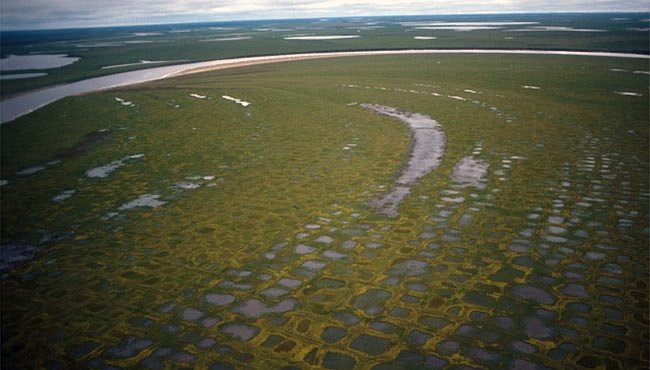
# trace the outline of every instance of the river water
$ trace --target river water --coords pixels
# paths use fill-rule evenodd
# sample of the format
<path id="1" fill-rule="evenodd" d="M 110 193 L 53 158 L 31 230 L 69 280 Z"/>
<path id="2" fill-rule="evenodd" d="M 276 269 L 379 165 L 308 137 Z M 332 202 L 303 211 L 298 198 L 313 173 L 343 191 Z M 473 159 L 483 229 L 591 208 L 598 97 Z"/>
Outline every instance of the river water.
<path id="1" fill-rule="evenodd" d="M 605 57 L 642 58 L 649 59 L 649 55 L 619 53 L 562 51 L 509 50 L 453 49 L 424 49 L 420 50 L 396 50 L 310 53 L 239 58 L 190 63 L 145 69 L 114 74 L 46 88 L 29 92 L 0 101 L 0 124 L 4 124 L 44 106 L 67 96 L 83 94 L 118 87 L 153 81 L 185 73 L 192 73 L 206 70 L 230 68 L 245 65 L 249 65 L 297 60 L 340 57 L 406 54 L 460 54 L 464 53 L 479 54 L 527 54 L 550 55 L 594 56 Z"/>

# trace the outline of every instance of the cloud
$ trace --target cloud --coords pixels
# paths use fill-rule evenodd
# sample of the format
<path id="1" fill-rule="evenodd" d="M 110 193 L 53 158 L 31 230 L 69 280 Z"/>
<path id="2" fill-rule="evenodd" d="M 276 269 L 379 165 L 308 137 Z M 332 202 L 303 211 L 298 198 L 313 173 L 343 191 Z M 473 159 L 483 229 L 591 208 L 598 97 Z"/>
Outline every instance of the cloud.
<path id="1" fill-rule="evenodd" d="M 229 20 L 347 16 L 407 15 L 473 13 L 541 12 L 606 11 L 629 11 L 648 12 L 650 6 L 647 0 L 567 0 L 560 2 L 550 2 L 546 0 L 480 0 L 468 2 L 461 2 L 453 0 L 434 0 L 425 2 L 421 0 L 360 0 L 356 1 L 332 0 L 254 0 L 223 2 L 217 2 L 213 0 L 83 0 L 8 0 L 2 2 L 2 8 L 0 13 L 2 29 L 12 29 L 78 27 L 174 22 L 209 21 L 225 21 Z"/>

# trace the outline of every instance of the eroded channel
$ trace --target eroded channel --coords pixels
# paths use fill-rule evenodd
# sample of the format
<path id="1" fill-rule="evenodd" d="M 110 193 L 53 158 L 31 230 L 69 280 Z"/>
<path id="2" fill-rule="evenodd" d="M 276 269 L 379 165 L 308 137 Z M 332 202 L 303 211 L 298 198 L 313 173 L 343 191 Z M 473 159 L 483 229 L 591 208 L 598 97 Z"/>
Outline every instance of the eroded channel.
<path id="1" fill-rule="evenodd" d="M 410 130 L 413 142 L 409 161 L 400 174 L 391 192 L 371 200 L 371 204 L 379 213 L 389 217 L 397 217 L 399 204 L 410 192 L 410 188 L 419 179 L 437 168 L 440 164 L 444 154 L 446 143 L 446 137 L 440 125 L 437 121 L 426 115 L 418 113 L 402 112 L 395 108 L 371 104 L 362 104 L 362 107 L 370 111 L 395 118 L 406 124 Z"/>

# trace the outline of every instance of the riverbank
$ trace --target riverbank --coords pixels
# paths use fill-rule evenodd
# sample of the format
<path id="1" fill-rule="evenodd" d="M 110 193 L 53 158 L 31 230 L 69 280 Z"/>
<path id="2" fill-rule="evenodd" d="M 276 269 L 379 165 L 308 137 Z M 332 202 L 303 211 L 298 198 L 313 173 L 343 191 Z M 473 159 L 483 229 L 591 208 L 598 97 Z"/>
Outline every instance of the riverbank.
<path id="1" fill-rule="evenodd" d="M 623 53 L 551 50 L 547 51 L 535 50 L 478 49 L 412 49 L 404 50 L 353 51 L 347 52 L 328 52 L 276 55 L 217 60 L 153 68 L 121 73 L 84 80 L 63 85 L 59 85 L 30 92 L 0 101 L 0 124 L 4 124 L 44 106 L 67 96 L 82 94 L 185 75 L 217 70 L 272 63 L 296 61 L 315 59 L 361 56 L 396 55 L 437 54 L 511 54 L 534 55 L 553 55 L 622 58 L 631 58 L 650 59 L 649 55 Z"/>

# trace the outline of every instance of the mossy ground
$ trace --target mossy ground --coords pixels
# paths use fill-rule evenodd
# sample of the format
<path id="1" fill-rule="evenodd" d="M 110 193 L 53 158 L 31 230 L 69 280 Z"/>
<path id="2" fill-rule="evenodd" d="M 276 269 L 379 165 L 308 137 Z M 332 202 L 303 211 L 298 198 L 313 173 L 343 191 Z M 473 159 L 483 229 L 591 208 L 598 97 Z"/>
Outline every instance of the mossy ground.
<path id="1" fill-rule="evenodd" d="M 201 74 L 65 99 L 1 127 L 2 177 L 2 244 L 22 241 L 41 246 L 36 258 L 12 271 L 2 282 L 2 366 L 8 368 L 103 366 L 133 367 L 146 365 L 207 367 L 225 362 L 236 368 L 325 367 L 417 366 L 418 361 L 490 368 L 532 364 L 557 368 L 572 366 L 630 368 L 647 366 L 648 315 L 648 74 L 645 60 L 556 56 L 438 55 L 366 57 L 282 63 Z M 414 186 L 395 220 L 376 215 L 367 201 L 388 189 L 408 157 L 408 129 L 395 120 L 370 113 L 354 103 L 374 103 L 429 115 L 442 124 L 449 143 L 441 166 Z M 490 163 L 486 189 L 461 188 L 449 179 L 455 163 L 472 154 Z M 244 318 L 235 308 L 259 298 L 270 307 L 291 296 L 299 302 L 299 309 Z M 85 171 L 138 153 L 145 157 L 128 161 L 105 178 L 88 178 Z M 301 281 L 285 298 L 270 298 L 262 293 L 282 277 Z M 161 207 L 120 210 L 121 206 L 143 194 L 160 194 Z M 101 129 L 107 138 L 73 155 L 61 156 Z M 206 294 L 232 294 L 235 302 L 222 308 L 206 303 Z M 342 328 L 347 334 L 331 343 L 323 340 L 328 327 Z M 232 330 L 245 331 L 243 324 L 257 333 L 243 341 L 232 337 Z M 298 243 L 312 246 L 318 252 L 305 256 L 293 252 Z M 16 172 L 40 164 L 46 168 L 30 176 L 16 176 Z M 77 191 L 70 199 L 56 203 L 51 198 L 70 188 Z M 252 103 L 246 108 L 221 98 L 226 94 Z M 544 291 L 531 298 L 519 291 L 533 288 Z M 530 353 L 514 350 L 524 342 L 536 349 Z M 135 103 L 134 107 L 121 106 L 115 96 Z M 195 189 L 183 189 L 179 182 L 200 185 Z M 141 349 L 130 338 L 145 338 Z M 615 92 L 635 92 L 642 96 L 622 96 Z"/>

